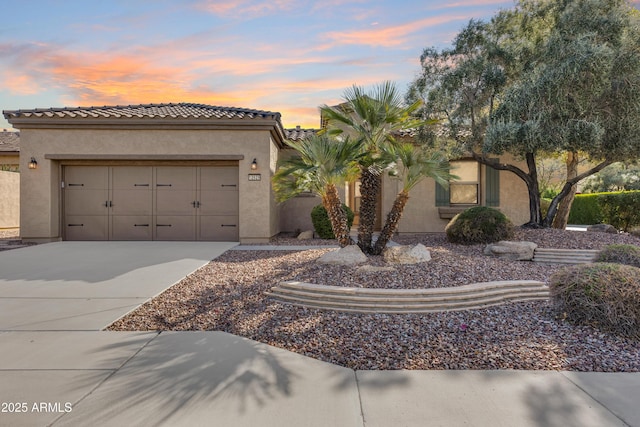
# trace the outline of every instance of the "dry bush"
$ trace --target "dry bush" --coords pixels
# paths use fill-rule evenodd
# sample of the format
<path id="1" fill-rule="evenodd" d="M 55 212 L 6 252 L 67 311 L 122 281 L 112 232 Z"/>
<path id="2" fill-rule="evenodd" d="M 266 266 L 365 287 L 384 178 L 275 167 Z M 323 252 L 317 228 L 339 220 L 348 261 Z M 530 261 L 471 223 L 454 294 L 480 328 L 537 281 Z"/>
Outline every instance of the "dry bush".
<path id="1" fill-rule="evenodd" d="M 609 263 L 593 263 L 564 268 L 550 277 L 550 290 L 552 304 L 558 315 L 575 324 L 592 326 L 602 330 L 629 337 L 640 338 L 640 268 L 621 264 Z"/>
<path id="2" fill-rule="evenodd" d="M 640 267 L 640 247 L 634 245 L 624 244 L 613 244 L 605 247 L 598 254 L 596 261 L 599 262 L 605 262 L 629 265 L 636 267 Z"/>

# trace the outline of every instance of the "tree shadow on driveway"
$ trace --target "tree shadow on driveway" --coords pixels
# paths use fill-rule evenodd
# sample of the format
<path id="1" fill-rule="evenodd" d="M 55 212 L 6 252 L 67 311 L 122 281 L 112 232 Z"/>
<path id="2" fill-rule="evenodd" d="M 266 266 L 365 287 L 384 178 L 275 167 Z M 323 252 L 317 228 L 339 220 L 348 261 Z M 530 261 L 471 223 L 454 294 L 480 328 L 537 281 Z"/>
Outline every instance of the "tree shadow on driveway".
<path id="1" fill-rule="evenodd" d="M 329 425 L 342 425 L 344 413 L 349 419 L 357 419 L 359 412 L 354 371 L 321 362 L 249 340 L 221 332 L 163 332 L 136 355 L 94 392 L 61 419 L 62 424 L 83 425 L 87 424 L 152 425 L 199 425 L 213 422 L 217 425 L 265 425 L 284 416 L 301 417 L 301 422 L 317 411 L 327 422 L 326 411 L 333 411 L 336 423 L 329 421 Z M 287 415 L 287 411 L 296 407 L 304 408 L 304 414 L 294 411 Z"/>

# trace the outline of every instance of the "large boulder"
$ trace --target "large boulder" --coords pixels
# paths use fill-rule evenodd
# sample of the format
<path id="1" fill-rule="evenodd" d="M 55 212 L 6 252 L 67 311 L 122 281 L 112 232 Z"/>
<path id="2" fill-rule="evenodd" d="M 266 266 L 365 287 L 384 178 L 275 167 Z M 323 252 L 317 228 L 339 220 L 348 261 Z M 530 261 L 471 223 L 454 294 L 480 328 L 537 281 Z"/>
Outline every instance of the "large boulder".
<path id="1" fill-rule="evenodd" d="M 617 229 L 613 226 L 608 224 L 595 224 L 593 225 L 589 225 L 586 230 L 589 232 L 601 232 L 613 234 L 617 234 L 618 233 Z"/>
<path id="2" fill-rule="evenodd" d="M 322 264 L 341 265 L 355 265 L 367 262 L 367 258 L 366 256 L 357 245 L 350 245 L 334 251 L 329 251 L 318 258 L 317 262 Z"/>
<path id="3" fill-rule="evenodd" d="M 298 240 L 306 240 L 313 239 L 314 235 L 314 234 L 313 230 L 308 230 L 306 231 L 302 231 L 297 237 Z"/>
<path id="4" fill-rule="evenodd" d="M 420 244 L 414 245 L 400 245 L 387 247 L 383 252 L 384 259 L 387 263 L 404 264 L 415 264 L 423 262 L 430 261 L 431 259 L 430 253 L 424 245 Z"/>
<path id="5" fill-rule="evenodd" d="M 489 255 L 508 260 L 524 260 L 522 261 L 532 260 L 534 256 L 534 252 L 537 247 L 536 243 L 525 241 L 499 241 L 499 242 L 487 245 L 484 250 L 484 255 Z"/>

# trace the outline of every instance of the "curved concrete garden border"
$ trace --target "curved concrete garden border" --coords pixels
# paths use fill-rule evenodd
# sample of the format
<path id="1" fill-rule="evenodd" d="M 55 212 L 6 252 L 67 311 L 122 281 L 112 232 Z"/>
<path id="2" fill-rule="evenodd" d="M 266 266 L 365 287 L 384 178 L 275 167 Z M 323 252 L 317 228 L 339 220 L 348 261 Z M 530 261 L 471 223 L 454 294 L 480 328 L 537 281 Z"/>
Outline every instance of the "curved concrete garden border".
<path id="1" fill-rule="evenodd" d="M 454 287 L 421 289 L 385 289 L 344 287 L 323 285 L 293 281 L 281 282 L 266 293 L 272 298 L 284 302 L 309 307 L 348 312 L 375 313 L 416 313 L 465 310 L 485 307 L 513 301 L 545 300 L 549 298 L 549 288 L 544 282 L 529 280 L 514 280 L 512 281 L 498 281 L 478 283 Z"/>

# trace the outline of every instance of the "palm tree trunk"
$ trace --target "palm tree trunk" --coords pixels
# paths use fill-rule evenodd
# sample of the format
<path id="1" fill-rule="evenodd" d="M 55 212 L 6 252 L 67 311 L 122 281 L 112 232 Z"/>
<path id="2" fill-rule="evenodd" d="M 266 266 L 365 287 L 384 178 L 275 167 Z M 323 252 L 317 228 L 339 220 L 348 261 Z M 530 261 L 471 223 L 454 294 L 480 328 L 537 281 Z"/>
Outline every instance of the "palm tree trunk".
<path id="1" fill-rule="evenodd" d="M 327 185 L 325 189 L 325 194 L 322 198 L 322 202 L 327 212 L 335 236 L 341 248 L 350 245 L 352 241 L 349 234 L 348 223 L 346 214 L 342 207 L 342 203 L 339 197 L 338 191 L 335 185 Z"/>
<path id="2" fill-rule="evenodd" d="M 363 252 L 367 254 L 371 254 L 373 250 L 372 245 L 372 235 L 374 230 L 376 219 L 376 210 L 377 198 L 381 185 L 381 180 L 379 175 L 374 173 L 367 168 L 361 168 L 361 174 L 360 178 L 361 184 L 360 188 L 361 198 L 359 214 L 358 241 L 358 245 Z"/>
<path id="3" fill-rule="evenodd" d="M 409 198 L 409 193 L 403 189 L 397 196 L 392 207 L 387 216 L 385 224 L 378 239 L 375 244 L 373 250 L 373 255 L 380 255 L 390 240 L 397 229 L 398 223 L 402 216 L 404 209 Z"/>
<path id="4" fill-rule="evenodd" d="M 574 185 L 566 196 L 560 201 L 557 212 L 553 220 L 552 228 L 565 229 L 567 225 L 571 207 L 577 191 L 577 186 Z M 573 152 L 568 152 L 567 155 L 566 165 L 567 171 L 567 180 L 574 178 L 578 175 L 578 165 L 579 159 L 577 153 Z"/>

